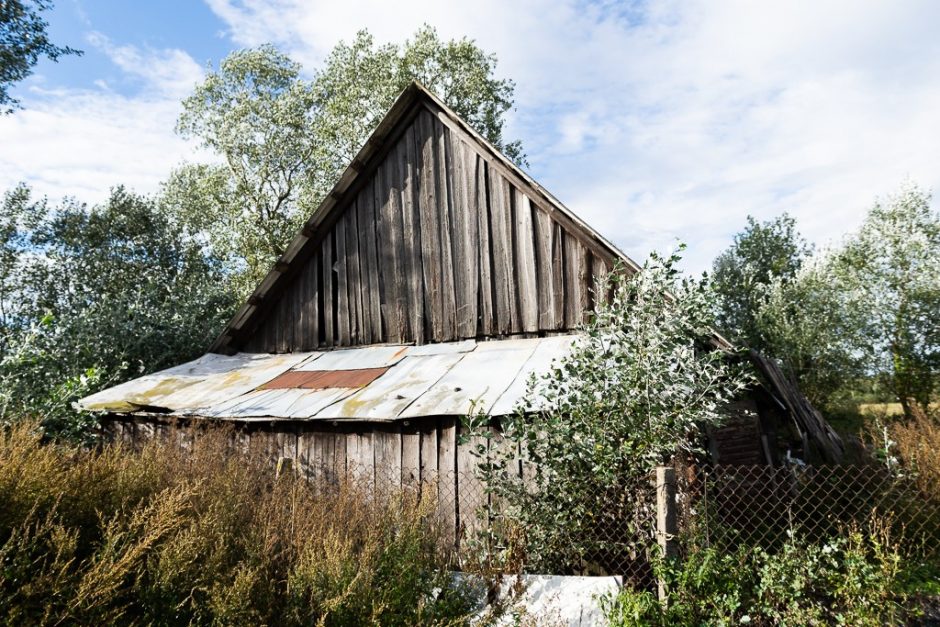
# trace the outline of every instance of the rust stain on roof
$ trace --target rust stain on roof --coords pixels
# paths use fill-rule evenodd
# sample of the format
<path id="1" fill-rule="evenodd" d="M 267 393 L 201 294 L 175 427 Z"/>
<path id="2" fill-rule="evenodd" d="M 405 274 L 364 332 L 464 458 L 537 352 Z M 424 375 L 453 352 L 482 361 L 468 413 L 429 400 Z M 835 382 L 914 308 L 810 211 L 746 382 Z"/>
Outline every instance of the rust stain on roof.
<path id="1" fill-rule="evenodd" d="M 325 370 L 291 371 L 284 373 L 262 385 L 259 389 L 288 389 L 292 388 L 313 389 L 344 388 L 359 388 L 370 384 L 387 371 L 388 367 L 345 370 Z"/>

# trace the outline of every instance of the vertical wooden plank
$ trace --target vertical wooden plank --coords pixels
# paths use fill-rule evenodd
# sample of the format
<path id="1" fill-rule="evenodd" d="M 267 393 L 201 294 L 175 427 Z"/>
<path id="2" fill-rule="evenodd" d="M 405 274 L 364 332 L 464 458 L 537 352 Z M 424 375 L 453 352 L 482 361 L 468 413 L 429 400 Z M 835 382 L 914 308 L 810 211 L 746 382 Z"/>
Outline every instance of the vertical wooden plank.
<path id="1" fill-rule="evenodd" d="M 440 253 L 442 304 L 442 317 L 443 321 L 442 336 L 434 339 L 443 341 L 454 340 L 457 334 L 456 317 L 456 295 L 454 265 L 453 231 L 454 213 L 452 189 L 454 179 L 453 166 L 453 157 L 449 140 L 450 130 L 435 119 L 435 141 L 438 169 L 441 183 L 438 189 L 438 210 L 440 217 Z"/>
<path id="2" fill-rule="evenodd" d="M 358 218 L 360 241 L 360 261 L 368 288 L 365 292 L 368 302 L 368 307 L 364 301 L 363 307 L 368 311 L 368 315 L 364 315 L 364 324 L 367 319 L 369 326 L 368 341 L 373 343 L 383 341 L 381 306 L 382 302 L 379 284 L 379 274 L 376 236 L 375 195 L 374 180 L 367 184 L 360 190 L 357 201 Z"/>
<path id="3" fill-rule="evenodd" d="M 458 498 L 455 468 L 456 464 L 456 421 L 454 417 L 447 416 L 439 418 L 438 463 L 438 511 L 445 529 L 446 537 L 455 544 L 458 538 L 457 531 L 457 510 Z"/>
<path id="4" fill-rule="evenodd" d="M 359 461 L 360 475 L 363 489 L 370 493 L 374 493 L 375 483 L 374 435 L 371 430 L 363 430 L 358 434 L 359 448 Z M 366 424 L 361 426 L 368 429 L 368 425 Z M 361 425 L 354 425 L 355 428 Z"/>
<path id="5" fill-rule="evenodd" d="M 324 344 L 329 347 L 335 344 L 334 318 L 333 285 L 332 234 L 327 234 L 321 245 L 321 260 L 320 265 L 322 281 L 322 300 L 323 304 L 322 313 L 324 331 Z"/>
<path id="6" fill-rule="evenodd" d="M 591 288 L 593 287 L 591 278 L 592 272 L 592 256 L 589 250 L 585 246 L 581 245 L 580 250 L 581 257 L 579 265 L 578 287 L 579 293 L 579 299 L 582 305 L 580 321 L 583 322 L 587 321 L 592 309 L 592 301 Z"/>
<path id="7" fill-rule="evenodd" d="M 306 277 L 303 271 L 293 278 L 291 287 L 289 291 L 291 295 L 291 322 L 292 326 L 291 341 L 289 352 L 302 351 L 301 347 L 304 342 L 305 330 L 305 322 L 304 320 L 306 312 L 304 307 L 306 296 Z"/>
<path id="8" fill-rule="evenodd" d="M 591 275 L 592 295 L 592 302 L 596 308 L 597 304 L 604 303 L 609 300 L 608 293 L 609 291 L 607 283 L 608 273 L 608 266 L 600 257 L 592 255 L 592 271 Z"/>
<path id="9" fill-rule="evenodd" d="M 515 268 L 518 302 L 522 323 L 522 330 L 526 332 L 533 332 L 538 329 L 539 315 L 539 305 L 537 296 L 534 239 L 535 235 L 533 223 L 532 208 L 528 197 L 519 190 L 514 188 L 513 193 L 513 209 L 515 224 L 514 250 L 515 258 Z"/>
<path id="10" fill-rule="evenodd" d="M 487 497 L 477 471 L 478 465 L 482 460 L 473 453 L 481 445 L 485 451 L 487 442 L 484 437 L 474 435 L 468 437 L 466 442 L 457 446 L 456 451 L 456 472 L 458 519 L 458 527 L 460 531 L 459 539 L 472 537 L 482 528 L 484 521 L 481 516 L 485 515 L 485 509 Z"/>
<path id="11" fill-rule="evenodd" d="M 332 445 L 328 450 L 332 452 L 332 475 L 335 479 L 336 484 L 343 481 L 346 476 L 348 458 L 346 433 L 341 429 L 336 429 L 332 434 Z M 328 456 L 326 461 L 330 462 Z"/>
<path id="12" fill-rule="evenodd" d="M 397 342 L 402 343 L 413 341 L 410 329 L 410 305 L 408 297 L 408 285 L 404 279 L 407 265 L 403 239 L 403 196 L 404 174 L 400 169 L 402 158 L 395 159 L 391 154 L 384 166 L 387 170 L 387 179 L 392 187 L 390 191 L 390 211 L 391 227 L 394 235 L 393 262 L 392 270 L 395 274 L 394 287 L 397 327 L 396 334 Z M 404 152 L 404 144 L 400 141 L 396 147 L 396 153 Z"/>
<path id="13" fill-rule="evenodd" d="M 370 263 L 368 251 L 368 243 L 365 236 L 366 228 L 364 213 L 360 205 L 363 201 L 362 190 L 351 204 L 350 211 L 355 213 L 355 220 L 356 228 L 346 234 L 354 238 L 357 251 L 357 258 L 359 274 L 358 285 L 358 299 L 357 303 L 359 307 L 357 315 L 357 343 L 368 344 L 379 341 L 373 338 L 371 314 L 373 293 L 370 278 Z"/>
<path id="14" fill-rule="evenodd" d="M 553 281 L 552 252 L 553 225 L 549 214 L 535 206 L 534 213 L 535 219 L 535 242 L 538 309 L 538 325 L 540 330 L 555 329 L 554 314 L 554 296 L 555 292 Z"/>
<path id="15" fill-rule="evenodd" d="M 469 338 L 476 336 L 478 320 L 478 306 L 479 222 L 473 202 L 475 199 L 474 154 L 465 143 L 451 133 L 450 149 L 453 158 L 453 228 L 456 313 L 456 332 L 458 337 Z"/>
<path id="16" fill-rule="evenodd" d="M 422 483 L 427 483 L 436 485 L 438 470 L 438 443 L 439 433 L 436 422 L 424 422 L 419 428 L 420 440 L 419 447 L 420 461 L 420 479 Z"/>
<path id="17" fill-rule="evenodd" d="M 303 340 L 301 350 L 311 350 L 316 349 L 319 343 L 319 328 L 318 293 L 319 259 L 318 255 L 312 255 L 306 265 L 304 280 L 305 285 L 304 322 Z"/>
<path id="18" fill-rule="evenodd" d="M 401 425 L 401 483 L 403 488 L 418 489 L 421 475 L 420 464 L 420 431 L 415 424 L 409 422 Z"/>
<path id="19" fill-rule="evenodd" d="M 516 309 L 514 278 L 510 187 L 507 181 L 498 173 L 489 168 L 489 195 L 491 227 L 493 235 L 493 259 L 494 301 L 498 333 L 503 335 L 522 329 Z"/>
<path id="20" fill-rule="evenodd" d="M 440 252 L 440 217 L 438 188 L 444 178 L 438 173 L 434 136 L 434 123 L 429 112 L 422 110 L 417 119 L 417 131 L 416 144 L 420 149 L 417 154 L 419 169 L 420 192 L 419 197 L 419 221 L 420 225 L 422 268 L 424 291 L 425 314 L 430 323 L 429 339 L 439 341 L 444 336 Z"/>
<path id="21" fill-rule="evenodd" d="M 473 205 L 477 214 L 478 222 L 479 243 L 477 248 L 479 261 L 479 301 L 480 321 L 478 332 L 484 335 L 493 335 L 496 331 L 496 325 L 491 257 L 491 243 L 489 209 L 489 200 L 487 196 L 487 183 L 486 162 L 481 156 L 474 154 L 474 169 L 475 193 Z"/>
<path id="22" fill-rule="evenodd" d="M 398 250 L 400 246 L 400 228 L 396 229 L 395 215 L 398 203 L 395 197 L 399 195 L 395 190 L 394 172 L 391 168 L 390 160 L 386 158 L 376 171 L 375 196 L 377 250 L 378 252 L 380 289 L 382 294 L 382 314 L 384 322 L 385 341 L 395 343 L 400 341 L 400 276 L 395 270 L 399 259 Z"/>
<path id="23" fill-rule="evenodd" d="M 363 343 L 363 321 L 362 308 L 363 304 L 362 283 L 360 277 L 360 262 L 357 213 L 355 207 L 353 206 L 346 210 L 343 220 L 345 224 L 346 235 L 347 275 L 347 283 L 350 311 L 350 342 L 355 345 Z"/>
<path id="24" fill-rule="evenodd" d="M 316 470 L 315 466 L 317 458 L 315 447 L 315 432 L 305 428 L 297 431 L 297 452 L 296 465 L 299 475 L 309 481 L 315 481 L 316 475 Z"/>
<path id="25" fill-rule="evenodd" d="M 360 445 L 360 435 L 357 431 L 351 430 L 345 433 L 345 467 L 346 481 L 354 486 L 358 488 L 362 486 L 364 470 L 362 463 Z"/>
<path id="26" fill-rule="evenodd" d="M 400 143 L 401 148 L 398 152 L 399 160 L 399 172 L 402 179 L 402 238 L 404 257 L 404 278 L 408 319 L 405 325 L 406 339 L 421 344 L 425 343 L 425 311 L 423 281 L 421 231 L 419 207 L 419 174 L 417 164 L 415 125 L 411 124 Z"/>
<path id="27" fill-rule="evenodd" d="M 347 271 L 348 259 L 346 245 L 346 223 L 344 219 L 339 219 L 333 227 L 335 237 L 334 244 L 336 248 L 335 277 L 337 288 L 336 310 L 337 334 L 339 344 L 345 346 L 351 345 L 351 334 L 350 323 L 351 319 L 350 296 Z"/>
<path id="28" fill-rule="evenodd" d="M 290 302 L 289 293 L 286 293 L 281 296 L 276 305 L 276 343 L 277 347 L 276 352 L 281 353 L 289 352 L 292 336 L 292 326 L 290 318 Z"/>
<path id="29" fill-rule="evenodd" d="M 565 327 L 565 308 L 566 302 L 564 252 L 564 237 L 562 228 L 560 224 L 555 223 L 553 227 L 552 240 L 552 269 L 553 295 L 553 309 L 554 329 L 561 329 Z"/>
<path id="30" fill-rule="evenodd" d="M 581 323 L 581 315 L 586 305 L 581 301 L 581 283 L 583 275 L 582 263 L 583 259 L 583 248 L 579 242 L 566 232 L 564 236 L 565 248 L 565 297 L 566 301 L 565 316 L 565 324 L 568 329 L 576 328 Z"/>
<path id="31" fill-rule="evenodd" d="M 375 463 L 375 481 L 377 494 L 390 495 L 398 493 L 402 486 L 402 434 L 400 426 L 395 424 L 377 425 L 373 431 Z"/>

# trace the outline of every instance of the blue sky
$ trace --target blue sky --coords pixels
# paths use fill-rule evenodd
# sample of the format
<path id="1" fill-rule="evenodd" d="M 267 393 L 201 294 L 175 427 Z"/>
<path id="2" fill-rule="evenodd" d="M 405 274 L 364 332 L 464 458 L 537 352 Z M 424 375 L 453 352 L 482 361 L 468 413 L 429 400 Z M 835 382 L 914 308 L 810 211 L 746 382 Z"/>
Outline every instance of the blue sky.
<path id="1" fill-rule="evenodd" d="M 516 80 L 516 109 L 509 119 L 507 137 L 523 139 L 533 177 L 637 260 L 685 240 L 688 270 L 704 270 L 751 214 L 765 219 L 789 210 L 812 241 L 825 246 L 856 226 L 875 199 L 892 193 L 908 179 L 935 190 L 940 180 L 940 3 L 930 0 L 824 0 L 769 3 L 746 0 L 669 0 L 641 2 L 602 0 L 475 0 L 471 2 L 428 0 L 204 0 L 137 1 L 59 0 L 49 16 L 53 41 L 85 49 L 86 56 L 38 65 L 35 75 L 15 89 L 26 109 L 0 119 L 0 189 L 24 180 L 54 199 L 68 194 L 93 203 L 105 198 L 111 186 L 122 183 L 143 192 L 154 192 L 175 164 L 212 158 L 172 133 L 180 101 L 200 78 L 207 63 L 216 63 L 233 49 L 272 42 L 312 71 L 334 45 L 366 27 L 381 41 L 401 41 L 426 21 L 447 37 L 469 37 L 499 58 L 498 74 Z"/>

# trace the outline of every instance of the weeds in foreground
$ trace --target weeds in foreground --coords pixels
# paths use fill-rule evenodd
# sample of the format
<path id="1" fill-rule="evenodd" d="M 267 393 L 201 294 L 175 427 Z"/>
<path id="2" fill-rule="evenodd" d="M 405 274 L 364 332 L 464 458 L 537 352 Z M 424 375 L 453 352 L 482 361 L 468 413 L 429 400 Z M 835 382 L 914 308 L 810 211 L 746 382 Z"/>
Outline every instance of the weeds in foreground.
<path id="1" fill-rule="evenodd" d="M 4 624 L 198 624 L 363 625 L 459 624 L 465 622 L 473 607 L 466 587 L 451 577 L 442 558 L 444 537 L 435 521 L 433 504 L 412 493 L 376 498 L 345 484 L 325 490 L 293 476 L 276 477 L 257 457 L 233 451 L 231 433 L 212 431 L 196 434 L 184 451 L 177 443 L 154 441 L 137 450 L 110 444 L 95 452 L 58 444 L 43 444 L 34 425 L 20 425 L 0 434 L 0 564 L 0 604 Z"/>
<path id="2" fill-rule="evenodd" d="M 896 540 L 890 535 L 891 524 L 873 519 L 865 529 L 855 528 L 824 542 L 809 542 L 795 537 L 774 553 L 746 545 L 728 553 L 716 548 L 703 548 L 691 553 L 680 562 L 663 561 L 655 565 L 656 575 L 665 581 L 667 597 L 663 602 L 652 592 L 625 589 L 618 596 L 601 599 L 607 620 L 615 627 L 658 625 L 834 625 L 873 626 L 905 623 L 916 615 L 914 598 L 925 590 L 922 585 L 931 576 L 907 570 Z"/>

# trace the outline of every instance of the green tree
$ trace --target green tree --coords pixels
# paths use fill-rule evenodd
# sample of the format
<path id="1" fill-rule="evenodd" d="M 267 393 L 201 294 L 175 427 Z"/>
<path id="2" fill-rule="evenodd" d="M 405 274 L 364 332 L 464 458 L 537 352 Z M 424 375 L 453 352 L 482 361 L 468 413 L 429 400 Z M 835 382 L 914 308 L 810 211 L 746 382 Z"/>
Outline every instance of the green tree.
<path id="1" fill-rule="evenodd" d="M 522 159 L 520 144 L 503 140 L 504 114 L 512 107 L 513 82 L 495 78 L 496 59 L 468 40 L 442 41 L 432 28 L 425 26 L 402 44 L 377 45 L 369 32 L 361 31 L 351 43 L 339 43 L 311 80 L 304 80 L 300 66 L 270 46 L 232 53 L 184 102 L 177 129 L 184 137 L 197 139 L 222 158 L 223 165 L 183 165 L 174 172 L 165 186 L 166 201 L 194 227 L 204 229 L 214 250 L 238 273 L 237 290 L 243 295 L 254 287 L 284 250 L 291 237 L 328 192 L 400 92 L 413 80 L 418 80 L 441 97 L 484 136 L 516 160 Z"/>
<path id="2" fill-rule="evenodd" d="M 206 252 L 204 245 L 155 201 L 116 187 L 106 203 L 91 208 L 71 200 L 52 208 L 45 200 L 33 201 L 23 186 L 6 195 L 0 225 L 6 237 L 2 254 L 4 321 L 0 369 L 5 421 L 28 415 L 46 417 L 50 430 L 70 430 L 78 423 L 68 403 L 91 386 L 117 382 L 190 359 L 200 354 L 232 313 L 234 302 L 219 262 Z"/>
<path id="3" fill-rule="evenodd" d="M 777 276 L 765 288 L 754 315 L 754 323 L 761 336 L 761 349 L 778 360 L 789 377 L 798 384 L 808 399 L 818 407 L 835 410 L 842 404 L 850 387 L 868 373 L 869 358 L 866 349 L 866 323 L 865 304 L 856 292 L 850 289 L 840 270 L 838 251 L 821 253 L 802 264 L 793 276 Z"/>
<path id="4" fill-rule="evenodd" d="M 804 261 L 813 249 L 798 232 L 793 218 L 785 213 L 769 221 L 759 222 L 752 216 L 748 216 L 746 228 L 734 237 L 733 244 L 714 260 L 712 283 L 719 296 L 718 326 L 732 338 L 748 347 L 767 352 L 769 347 L 758 318 L 758 313 L 772 284 L 785 284 L 795 277 Z"/>
<path id="5" fill-rule="evenodd" d="M 544 378 L 531 380 L 527 399 L 540 399 L 535 407 L 519 407 L 515 415 L 503 421 L 499 438 L 476 449 L 486 484 L 505 505 L 503 519 L 517 522 L 526 535 L 526 555 L 534 569 L 567 567 L 585 556 L 600 554 L 616 529 L 617 541 L 626 540 L 623 522 L 642 519 L 635 496 L 645 492 L 651 469 L 675 456 L 684 458 L 700 452 L 702 426 L 722 423 L 724 407 L 744 389 L 750 378 L 723 350 L 709 350 L 715 297 L 707 282 L 681 278 L 676 268 L 678 255 L 662 258 L 655 255 L 632 278 L 616 271 L 609 286 L 613 295 L 610 304 L 602 304 L 570 351 Z M 470 426 L 479 436 L 489 434 L 481 417 L 470 416 Z M 518 476 L 519 451 L 526 471 Z"/>
<path id="6" fill-rule="evenodd" d="M 847 288 L 857 294 L 865 304 L 867 342 L 874 358 L 871 369 L 887 376 L 891 389 L 909 418 L 917 412 L 929 412 L 929 405 L 935 395 L 940 375 L 940 215 L 930 207 L 931 195 L 911 184 L 886 201 L 873 206 L 859 231 L 848 239 L 839 256 L 839 266 Z"/>
<path id="7" fill-rule="evenodd" d="M 63 55 L 80 55 L 84 52 L 68 47 L 61 47 L 50 43 L 47 32 L 48 24 L 41 14 L 52 8 L 53 4 L 50 0 L 1 0 L 0 5 L 0 111 L 8 114 L 19 106 L 19 101 L 12 96 L 9 91 L 12 86 L 28 77 L 41 56 L 56 62 Z"/>

